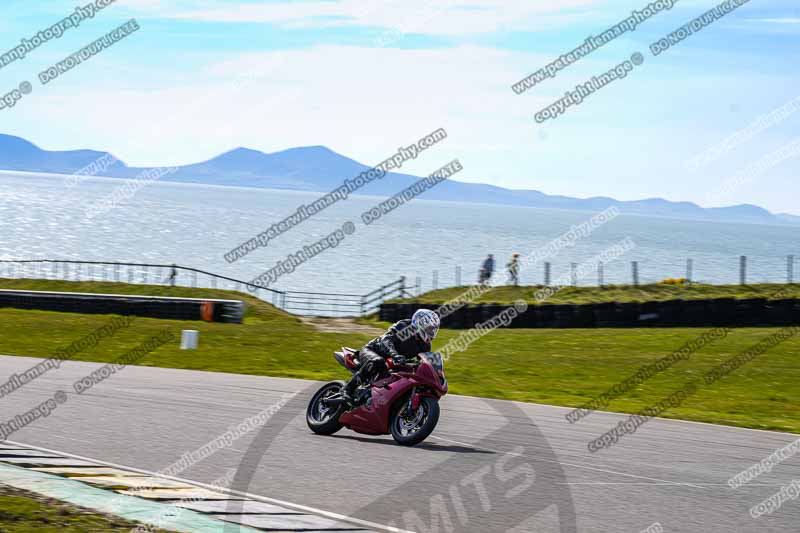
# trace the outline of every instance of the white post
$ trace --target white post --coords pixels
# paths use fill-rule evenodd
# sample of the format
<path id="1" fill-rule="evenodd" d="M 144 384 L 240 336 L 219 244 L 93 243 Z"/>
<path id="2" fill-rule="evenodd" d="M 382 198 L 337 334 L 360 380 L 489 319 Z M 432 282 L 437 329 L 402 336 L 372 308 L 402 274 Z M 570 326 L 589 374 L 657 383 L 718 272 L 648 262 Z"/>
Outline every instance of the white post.
<path id="1" fill-rule="evenodd" d="M 197 349 L 199 340 L 199 332 L 196 330 L 182 330 L 181 339 L 180 350 Z"/>

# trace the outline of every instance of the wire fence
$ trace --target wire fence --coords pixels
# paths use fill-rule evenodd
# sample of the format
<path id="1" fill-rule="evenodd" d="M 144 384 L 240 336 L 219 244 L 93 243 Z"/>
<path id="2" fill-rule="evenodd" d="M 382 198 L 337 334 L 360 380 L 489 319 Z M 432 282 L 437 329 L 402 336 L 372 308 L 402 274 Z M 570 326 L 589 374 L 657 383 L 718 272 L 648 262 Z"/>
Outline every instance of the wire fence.
<path id="1" fill-rule="evenodd" d="M 256 286 L 248 282 L 198 269 L 172 264 L 158 264 L 62 260 L 0 260 L 0 278 L 17 279 L 110 282 L 150 285 L 165 285 L 239 291 L 247 291 L 254 296 L 279 308 L 298 315 L 330 316 L 362 316 L 374 313 L 383 301 L 394 298 L 403 298 L 411 295 L 406 286 L 405 278 L 401 278 L 364 295 L 299 291 L 284 291 Z"/>
<path id="2" fill-rule="evenodd" d="M 413 285 L 407 284 L 405 276 L 365 294 L 300 291 L 286 291 L 256 286 L 248 282 L 198 269 L 172 264 L 161 264 L 60 260 L 0 260 L 0 278 L 113 282 L 133 284 L 163 285 L 230 290 L 241 292 L 247 291 L 254 296 L 290 313 L 313 316 L 365 316 L 376 312 L 382 303 L 389 299 L 406 298 L 431 290 L 450 287 L 471 285 L 477 282 L 478 273 L 476 268 L 474 278 L 465 276 L 461 266 L 454 267 L 451 274 L 440 275 L 439 269 L 432 271 L 429 280 L 417 275 Z M 754 261 L 746 256 L 740 256 L 726 265 L 715 262 L 712 267 L 688 258 L 685 263 L 665 265 L 660 263 L 641 261 L 616 261 L 606 264 L 598 263 L 590 276 L 576 263 L 559 264 L 547 262 L 526 269 L 520 277 L 520 285 L 545 285 L 560 284 L 577 286 L 636 285 L 656 283 L 668 278 L 694 283 L 741 284 L 764 282 L 781 282 L 794 283 L 797 278 L 797 262 L 793 254 L 782 259 L 784 269 L 780 269 L 775 262 L 758 258 Z M 495 284 L 511 284 L 504 269 L 494 272 Z"/>
<path id="3" fill-rule="evenodd" d="M 797 271 L 798 262 L 793 254 L 780 258 L 737 256 L 723 262 L 717 258 L 706 261 L 689 258 L 684 261 L 673 261 L 669 263 L 639 260 L 631 261 L 616 261 L 606 264 L 599 262 L 587 274 L 577 262 L 564 263 L 542 262 L 519 273 L 519 285 L 566 285 L 592 287 L 611 285 L 635 285 L 654 284 L 670 279 L 680 282 L 712 284 L 793 283 L 800 278 Z M 471 285 L 478 282 L 479 269 L 475 268 L 473 273 L 465 274 L 462 266 L 456 266 L 451 270 L 433 270 L 429 276 L 416 276 L 413 290 L 415 295 L 432 290 Z M 505 269 L 496 269 L 492 277 L 496 284 L 514 284 Z"/>

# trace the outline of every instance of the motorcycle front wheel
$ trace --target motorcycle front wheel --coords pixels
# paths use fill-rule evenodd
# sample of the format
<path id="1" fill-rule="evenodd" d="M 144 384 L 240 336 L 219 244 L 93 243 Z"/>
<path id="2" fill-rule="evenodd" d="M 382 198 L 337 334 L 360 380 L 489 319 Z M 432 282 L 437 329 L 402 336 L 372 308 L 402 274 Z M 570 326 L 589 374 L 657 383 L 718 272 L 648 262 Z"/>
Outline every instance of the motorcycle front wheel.
<path id="1" fill-rule="evenodd" d="M 309 403 L 307 410 L 307 425 L 314 433 L 322 435 L 330 435 L 335 433 L 343 427 L 339 422 L 339 417 L 344 411 L 343 405 L 326 405 L 325 400 L 332 397 L 340 395 L 345 385 L 344 381 L 333 381 L 326 384 L 316 392 Z"/>
<path id="2" fill-rule="evenodd" d="M 391 432 L 394 439 L 398 444 L 406 446 L 413 446 L 423 441 L 431 434 L 438 422 L 440 411 L 438 400 L 428 396 L 422 396 L 417 410 L 411 410 L 406 399 L 395 413 L 391 421 Z"/>

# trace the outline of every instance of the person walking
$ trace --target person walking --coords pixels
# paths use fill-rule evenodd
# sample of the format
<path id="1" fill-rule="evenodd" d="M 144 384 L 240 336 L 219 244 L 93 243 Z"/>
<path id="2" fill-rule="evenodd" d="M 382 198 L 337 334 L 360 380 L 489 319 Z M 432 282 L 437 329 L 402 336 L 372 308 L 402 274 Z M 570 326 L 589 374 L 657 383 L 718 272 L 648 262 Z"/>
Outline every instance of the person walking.
<path id="1" fill-rule="evenodd" d="M 174 264 L 173 264 L 170 271 L 169 280 L 170 285 L 174 287 L 176 283 L 177 273 L 176 265 Z"/>
<path id="2" fill-rule="evenodd" d="M 519 286 L 519 259 L 520 253 L 513 253 L 511 260 L 507 264 L 508 278 L 510 283 L 514 286 Z"/>
<path id="3" fill-rule="evenodd" d="M 489 254 L 486 259 L 485 259 L 479 272 L 479 283 L 483 283 L 488 282 L 493 274 L 495 264 L 494 259 L 492 254 Z"/>

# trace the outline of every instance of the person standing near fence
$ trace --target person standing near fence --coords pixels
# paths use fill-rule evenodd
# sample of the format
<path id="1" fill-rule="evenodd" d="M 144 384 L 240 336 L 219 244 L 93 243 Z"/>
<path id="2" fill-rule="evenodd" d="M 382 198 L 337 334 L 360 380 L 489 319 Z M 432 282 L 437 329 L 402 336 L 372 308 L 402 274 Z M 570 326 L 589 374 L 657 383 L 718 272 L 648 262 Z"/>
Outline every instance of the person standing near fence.
<path id="1" fill-rule="evenodd" d="M 511 259 L 507 265 L 508 276 L 508 280 L 512 285 L 517 286 L 519 285 L 519 253 L 513 253 Z"/>
<path id="2" fill-rule="evenodd" d="M 479 272 L 479 283 L 483 283 L 489 281 L 494 271 L 495 262 L 492 254 L 489 254 L 486 259 L 485 259 Z"/>

